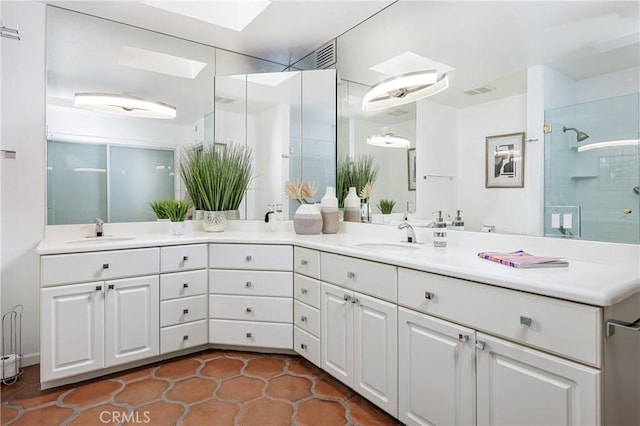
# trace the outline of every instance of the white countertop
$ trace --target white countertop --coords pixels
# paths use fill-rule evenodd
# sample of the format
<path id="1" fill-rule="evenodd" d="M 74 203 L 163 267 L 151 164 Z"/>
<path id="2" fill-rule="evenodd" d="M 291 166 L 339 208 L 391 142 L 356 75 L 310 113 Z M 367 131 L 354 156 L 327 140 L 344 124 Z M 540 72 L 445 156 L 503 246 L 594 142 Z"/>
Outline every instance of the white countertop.
<path id="1" fill-rule="evenodd" d="M 283 223 L 279 232 L 265 232 L 260 221 L 239 221 L 221 233 L 209 233 L 199 230 L 198 223 L 188 224 L 185 235 L 179 236 L 169 235 L 167 223 L 105 224 L 105 235 L 126 236 L 134 239 L 117 241 L 85 239 L 92 228 L 88 225 L 49 226 L 45 232 L 45 238 L 37 248 L 37 254 L 46 255 L 212 242 L 224 243 L 289 244 L 315 249 L 478 282 L 598 306 L 610 306 L 640 292 L 640 246 L 634 245 L 556 239 L 536 237 L 449 231 L 449 243 L 447 248 L 436 248 L 428 241 L 414 249 L 384 251 L 358 247 L 362 243 L 398 243 L 405 233 L 388 226 L 364 224 L 341 224 L 340 233 L 332 235 L 297 235 L 292 231 L 290 222 Z M 512 251 L 522 249 L 536 255 L 562 257 L 569 261 L 569 267 L 521 269 L 513 268 L 478 258 L 477 253 L 481 251 Z M 417 230 L 419 239 L 428 240 L 427 230 Z"/>

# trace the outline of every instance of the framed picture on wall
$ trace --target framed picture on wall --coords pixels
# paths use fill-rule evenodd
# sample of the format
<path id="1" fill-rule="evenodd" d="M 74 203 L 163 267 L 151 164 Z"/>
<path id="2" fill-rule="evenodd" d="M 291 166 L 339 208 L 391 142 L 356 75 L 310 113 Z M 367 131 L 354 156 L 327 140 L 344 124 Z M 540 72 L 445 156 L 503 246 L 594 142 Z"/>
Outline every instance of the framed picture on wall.
<path id="1" fill-rule="evenodd" d="M 407 150 L 408 177 L 408 191 L 416 191 L 416 148 L 411 148 Z"/>
<path id="2" fill-rule="evenodd" d="M 485 188 L 524 188 L 524 171 L 525 153 L 524 132 L 516 133 L 492 136 L 486 137 L 486 154 L 485 165 L 486 169 Z"/>

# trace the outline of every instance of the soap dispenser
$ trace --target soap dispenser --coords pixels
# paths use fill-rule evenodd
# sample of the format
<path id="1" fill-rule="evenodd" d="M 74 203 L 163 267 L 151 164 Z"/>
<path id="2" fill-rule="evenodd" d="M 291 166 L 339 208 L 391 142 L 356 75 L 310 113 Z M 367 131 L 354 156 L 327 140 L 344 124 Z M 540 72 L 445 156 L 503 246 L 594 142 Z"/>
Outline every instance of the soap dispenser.
<path id="1" fill-rule="evenodd" d="M 452 222 L 450 229 L 457 230 L 464 230 L 464 222 L 462 218 L 461 217 L 462 210 L 457 210 L 457 214 Z"/>
<path id="2" fill-rule="evenodd" d="M 442 216 L 442 210 L 437 210 L 432 213 L 438 213 L 438 217 L 436 219 L 434 223 L 433 234 L 433 243 L 434 247 L 447 247 L 447 231 L 446 224 Z"/>

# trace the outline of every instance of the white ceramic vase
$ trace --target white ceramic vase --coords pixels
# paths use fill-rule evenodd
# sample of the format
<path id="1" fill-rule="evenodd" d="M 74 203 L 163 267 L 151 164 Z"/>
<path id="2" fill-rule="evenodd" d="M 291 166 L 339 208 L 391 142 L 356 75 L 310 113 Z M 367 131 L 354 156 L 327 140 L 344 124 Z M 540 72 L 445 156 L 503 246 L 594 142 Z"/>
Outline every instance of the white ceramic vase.
<path id="1" fill-rule="evenodd" d="M 206 232 L 221 232 L 225 230 L 227 226 L 228 222 L 227 216 L 224 211 L 205 211 L 203 219 L 203 227 Z"/>
<path id="2" fill-rule="evenodd" d="M 179 221 L 181 222 L 171 222 L 172 232 L 173 235 L 183 235 L 184 233 L 184 221 Z"/>
<path id="3" fill-rule="evenodd" d="M 295 212 L 293 223 L 296 234 L 307 235 L 313 235 L 320 234 L 322 231 L 323 220 L 320 212 L 315 204 L 302 204 Z"/>

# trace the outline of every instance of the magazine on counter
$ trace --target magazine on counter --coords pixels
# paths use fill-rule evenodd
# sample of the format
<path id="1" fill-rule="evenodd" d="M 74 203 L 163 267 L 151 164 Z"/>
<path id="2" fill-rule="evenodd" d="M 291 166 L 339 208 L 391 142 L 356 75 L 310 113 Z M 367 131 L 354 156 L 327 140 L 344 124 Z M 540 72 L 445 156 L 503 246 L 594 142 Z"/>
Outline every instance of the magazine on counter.
<path id="1" fill-rule="evenodd" d="M 499 252 L 482 252 L 478 253 L 478 257 L 512 267 L 519 268 L 532 268 L 555 267 L 566 267 L 569 263 L 565 260 L 555 257 L 545 257 L 535 256 L 519 249 L 518 251 L 505 253 Z"/>

